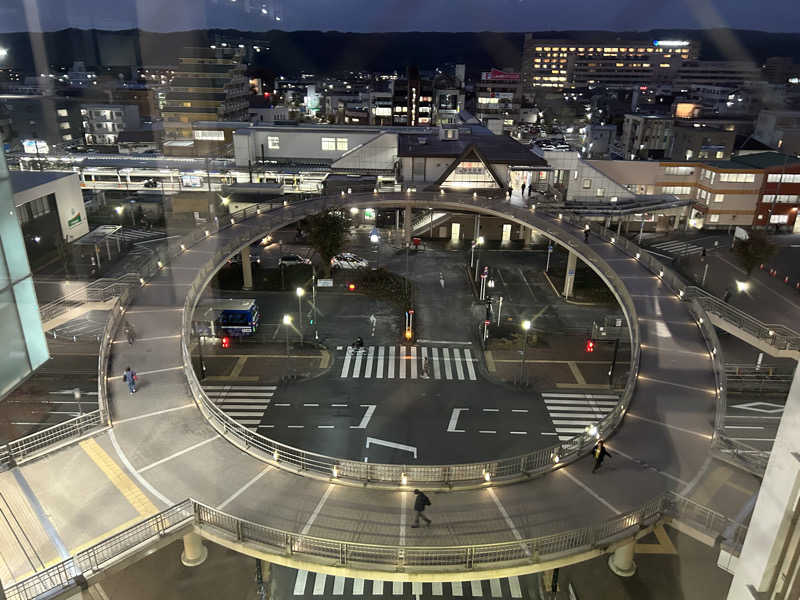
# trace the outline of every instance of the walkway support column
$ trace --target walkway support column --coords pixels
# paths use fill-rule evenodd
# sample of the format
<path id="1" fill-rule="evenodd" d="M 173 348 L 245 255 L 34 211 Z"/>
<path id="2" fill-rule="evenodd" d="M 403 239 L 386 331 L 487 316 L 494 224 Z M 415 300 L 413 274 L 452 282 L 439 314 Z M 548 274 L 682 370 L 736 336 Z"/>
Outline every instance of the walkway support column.
<path id="1" fill-rule="evenodd" d="M 183 536 L 184 549 L 181 555 L 181 561 L 184 566 L 191 567 L 199 566 L 206 560 L 208 552 L 207 548 L 203 543 L 201 536 L 196 533 L 192 532 Z"/>
<path id="2" fill-rule="evenodd" d="M 411 205 L 406 205 L 404 209 L 403 216 L 403 241 L 405 246 L 409 246 L 413 232 L 413 223 L 412 221 L 413 217 L 413 213 Z"/>
<path id="3" fill-rule="evenodd" d="M 573 289 L 575 272 L 577 261 L 577 255 L 571 251 L 569 253 L 565 277 L 565 280 L 563 294 L 566 298 L 572 297 Z"/>
<path id="4" fill-rule="evenodd" d="M 250 247 L 248 246 L 241 251 L 241 257 L 243 273 L 243 290 L 253 290 L 253 284 L 252 267 L 250 257 Z"/>
<path id="5" fill-rule="evenodd" d="M 474 243 L 478 238 L 480 235 L 480 216 L 479 214 L 475 214 L 474 219 L 474 229 L 472 239 Z"/>
<path id="6" fill-rule="evenodd" d="M 635 541 L 632 540 L 624 545 L 619 547 L 609 556 L 608 563 L 610 570 L 615 574 L 621 577 L 630 577 L 635 574 L 637 567 L 634 558 Z"/>

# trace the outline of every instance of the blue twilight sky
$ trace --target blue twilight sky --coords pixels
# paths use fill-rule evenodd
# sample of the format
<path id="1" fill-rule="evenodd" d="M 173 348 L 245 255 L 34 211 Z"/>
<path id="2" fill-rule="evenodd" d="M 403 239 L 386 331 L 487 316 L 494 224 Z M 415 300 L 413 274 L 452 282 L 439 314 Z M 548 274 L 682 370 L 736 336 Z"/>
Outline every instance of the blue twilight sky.
<path id="1" fill-rule="evenodd" d="M 568 0 L 564 1 L 524 0 L 0 0 L 0 31 L 53 30 L 67 27 L 117 29 L 136 27 L 152 31 L 168 31 L 213 27 L 227 27 L 257 31 L 273 29 L 300 30 L 332 30 L 362 32 L 408 31 L 534 31 L 565 29 L 645 30 L 653 28 L 706 28 L 722 26 L 780 32 L 800 32 L 800 0 Z"/>

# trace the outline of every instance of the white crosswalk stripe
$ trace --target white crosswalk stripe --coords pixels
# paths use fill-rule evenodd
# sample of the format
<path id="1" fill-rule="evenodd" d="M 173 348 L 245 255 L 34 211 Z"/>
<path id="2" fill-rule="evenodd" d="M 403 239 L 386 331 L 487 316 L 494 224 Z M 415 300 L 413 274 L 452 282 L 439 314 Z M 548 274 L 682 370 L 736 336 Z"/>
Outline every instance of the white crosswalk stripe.
<path id="1" fill-rule="evenodd" d="M 311 598 L 323 596 L 368 597 L 384 596 L 388 598 L 401 596 L 425 598 L 429 596 L 440 597 L 445 595 L 456 598 L 464 596 L 464 586 L 469 589 L 468 595 L 474 598 L 484 597 L 510 599 L 519 599 L 528 597 L 523 592 L 518 576 L 485 580 L 472 580 L 448 583 L 390 582 L 379 580 L 368 580 L 339 576 L 333 577 L 301 569 L 296 571 L 292 596 L 303 596 Z M 365 586 L 366 581 L 372 585 Z"/>
<path id="2" fill-rule="evenodd" d="M 348 347 L 343 354 L 340 378 L 369 379 L 389 380 L 393 379 L 414 380 L 426 379 L 466 381 L 474 381 L 478 380 L 476 365 L 477 360 L 469 348 L 428 347 L 424 346 L 369 346 L 358 350 Z M 425 369 L 426 360 L 429 368 Z"/>
<path id="3" fill-rule="evenodd" d="M 571 393 L 559 392 L 542 392 L 542 397 L 559 439 L 565 441 L 584 431 L 586 427 L 596 424 L 615 407 L 618 401 L 618 396 L 614 394 L 600 393 L 587 393 L 575 392 Z"/>
<path id="4" fill-rule="evenodd" d="M 263 415 L 273 398 L 277 386 L 245 386 L 223 385 L 204 385 L 203 388 L 210 399 L 225 413 L 241 424 L 251 429 L 256 430 L 261 422 Z"/>
<path id="5" fill-rule="evenodd" d="M 661 252 L 673 255 L 683 255 L 698 254 L 702 253 L 703 247 L 684 241 L 669 241 L 651 245 L 651 247 Z"/>

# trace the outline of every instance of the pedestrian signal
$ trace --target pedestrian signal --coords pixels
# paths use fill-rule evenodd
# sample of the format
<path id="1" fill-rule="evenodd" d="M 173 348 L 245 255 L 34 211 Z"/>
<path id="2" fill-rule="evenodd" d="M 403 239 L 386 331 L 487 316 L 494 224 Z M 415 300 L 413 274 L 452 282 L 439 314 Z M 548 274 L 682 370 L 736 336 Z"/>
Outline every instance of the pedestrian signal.
<path id="1" fill-rule="evenodd" d="M 595 345 L 594 340 L 590 339 L 586 341 L 585 352 L 590 353 L 594 351 L 594 347 Z"/>
<path id="2" fill-rule="evenodd" d="M 225 349 L 226 349 L 230 348 L 230 344 L 231 340 L 228 336 L 226 336 L 221 339 L 221 347 Z"/>
<path id="3" fill-rule="evenodd" d="M 355 291 L 356 288 L 356 284 L 354 283 L 348 283 L 347 287 L 349 291 Z"/>

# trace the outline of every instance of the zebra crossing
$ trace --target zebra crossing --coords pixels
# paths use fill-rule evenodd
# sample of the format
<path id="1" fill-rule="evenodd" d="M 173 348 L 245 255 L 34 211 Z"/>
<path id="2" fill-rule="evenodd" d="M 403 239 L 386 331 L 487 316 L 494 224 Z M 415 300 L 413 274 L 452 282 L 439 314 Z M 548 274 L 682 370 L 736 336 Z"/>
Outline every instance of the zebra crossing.
<path id="1" fill-rule="evenodd" d="M 525 598 L 518 576 L 496 579 L 441 583 L 397 582 L 333 576 L 300 569 L 296 573 L 292 595 L 296 597 L 329 597 L 334 596 L 357 597 L 395 596 L 419 598 L 437 597 L 458 598 L 493 598 L 512 599 Z"/>
<path id="2" fill-rule="evenodd" d="M 703 247 L 684 241 L 677 240 L 679 241 L 670 241 L 654 244 L 650 247 L 671 255 L 684 255 L 699 254 L 703 252 Z"/>
<path id="3" fill-rule="evenodd" d="M 259 424 L 275 393 L 276 386 L 262 386 L 204 385 L 203 389 L 211 400 L 225 413 L 241 424 L 251 429 L 257 429 Z"/>
<path id="4" fill-rule="evenodd" d="M 607 413 L 611 412 L 618 402 L 618 396 L 614 394 L 577 393 L 559 392 L 543 392 L 541 395 L 560 441 L 566 441 L 583 432 L 587 426 L 593 425 L 600 421 Z"/>
<path id="5" fill-rule="evenodd" d="M 387 379 L 433 379 L 440 380 L 473 381 L 477 380 L 475 367 L 476 359 L 469 348 L 445 347 L 404 346 L 366 346 L 360 349 L 347 347 L 341 371 L 340 378 Z M 424 372 L 427 359 L 428 371 Z"/>

